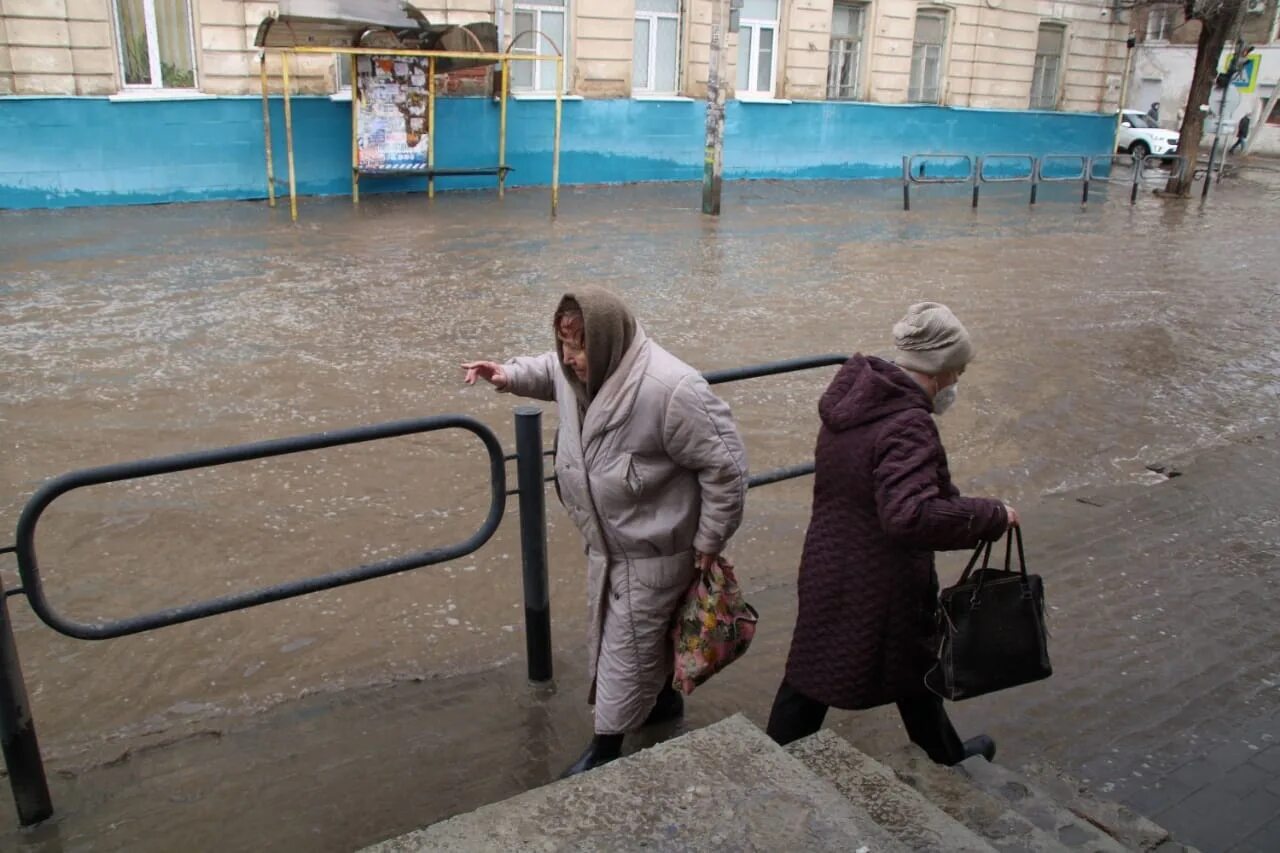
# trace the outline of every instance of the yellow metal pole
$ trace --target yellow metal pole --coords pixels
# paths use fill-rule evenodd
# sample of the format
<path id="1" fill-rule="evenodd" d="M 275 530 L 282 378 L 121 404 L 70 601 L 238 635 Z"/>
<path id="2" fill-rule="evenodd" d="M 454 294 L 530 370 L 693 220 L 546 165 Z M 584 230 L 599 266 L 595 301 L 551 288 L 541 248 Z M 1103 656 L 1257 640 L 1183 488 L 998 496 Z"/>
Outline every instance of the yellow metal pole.
<path id="1" fill-rule="evenodd" d="M 320 54 L 329 55 L 340 53 L 355 56 L 365 55 L 376 56 L 402 56 L 447 58 L 496 62 L 506 59 L 515 59 L 519 61 L 553 61 L 557 56 L 553 54 L 522 54 L 517 56 L 501 53 L 494 53 L 455 51 L 442 51 L 378 48 L 362 48 L 327 46 L 310 46 L 299 45 L 285 48 L 295 55 L 310 54 Z"/>
<path id="2" fill-rule="evenodd" d="M 556 63 L 555 96 L 555 119 L 552 172 L 552 199 L 551 214 L 553 219 L 557 216 L 558 209 L 559 176 L 561 137 L 562 110 L 563 66 L 564 61 L 562 56 L 557 56 Z"/>
<path id="3" fill-rule="evenodd" d="M 288 52 L 281 52 L 285 124 L 289 182 L 291 221 L 297 222 L 297 208 L 295 166 L 292 125 Z"/>
<path id="4" fill-rule="evenodd" d="M 260 54 L 260 78 L 262 97 L 266 171 L 269 207 L 273 208 L 276 206 L 273 158 L 269 103 L 269 90 L 266 63 L 266 50 Z"/>
<path id="5" fill-rule="evenodd" d="M 505 178 L 506 152 L 507 117 L 507 107 L 509 88 L 509 79 L 510 65 L 508 61 L 504 59 L 501 64 L 500 113 L 500 129 L 498 155 L 499 166 L 498 179 L 498 193 L 500 200 L 505 194 Z"/>
<path id="6" fill-rule="evenodd" d="M 358 206 L 360 202 L 359 193 L 359 154 L 358 131 L 358 101 L 359 97 L 357 73 L 357 64 L 354 57 L 351 57 L 350 68 L 350 77 L 352 137 L 352 195 L 353 205 Z"/>
<path id="7" fill-rule="evenodd" d="M 436 129 L 435 118 L 435 78 L 436 58 L 432 56 L 429 60 L 428 89 L 428 199 L 433 199 L 435 194 L 434 177 Z"/>

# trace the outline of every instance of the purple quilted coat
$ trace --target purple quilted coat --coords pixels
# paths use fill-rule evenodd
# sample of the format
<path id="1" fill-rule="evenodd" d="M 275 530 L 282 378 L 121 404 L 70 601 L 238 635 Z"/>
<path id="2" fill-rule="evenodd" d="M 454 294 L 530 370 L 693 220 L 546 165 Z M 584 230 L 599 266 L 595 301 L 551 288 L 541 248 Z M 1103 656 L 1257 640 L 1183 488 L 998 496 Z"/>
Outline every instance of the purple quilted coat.
<path id="1" fill-rule="evenodd" d="M 951 482 L 945 453 L 933 418 L 931 400 L 909 375 L 889 361 L 858 355 L 847 361 L 818 403 L 823 424 L 817 441 L 813 507 L 798 578 L 799 611 L 786 671 L 786 681 L 802 694 L 828 705 L 846 709 L 870 708 L 923 693 L 923 676 L 935 660 L 934 625 L 938 586 L 933 551 L 968 548 L 1001 537 L 1007 525 L 1006 510 L 998 500 L 961 497 Z"/>

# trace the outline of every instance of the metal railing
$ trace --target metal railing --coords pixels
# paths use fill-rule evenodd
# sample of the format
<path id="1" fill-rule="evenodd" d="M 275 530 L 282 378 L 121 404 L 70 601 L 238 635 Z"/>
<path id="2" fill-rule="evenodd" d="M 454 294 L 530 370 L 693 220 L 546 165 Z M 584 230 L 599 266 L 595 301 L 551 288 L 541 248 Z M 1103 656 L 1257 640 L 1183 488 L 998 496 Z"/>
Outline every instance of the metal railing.
<path id="1" fill-rule="evenodd" d="M 0 584 L 0 740 L 21 824 L 27 826 L 50 817 L 53 808 L 7 608 L 7 597 L 24 594 L 36 615 L 55 631 L 80 640 L 104 640 L 161 628 L 456 559 L 480 549 L 498 529 L 504 512 L 506 472 L 501 444 L 490 429 L 478 421 L 458 414 L 407 420 L 129 462 L 71 472 L 47 482 L 29 499 L 20 516 L 14 546 L 0 550 L 16 554 L 22 587 L 5 592 Z M 47 508 L 61 495 L 85 487 L 447 429 L 460 429 L 477 435 L 487 451 L 490 470 L 490 507 L 482 526 L 464 542 L 302 579 L 109 622 L 83 623 L 58 614 L 47 598 L 40 573 L 35 544 L 36 525 Z"/>
<path id="2" fill-rule="evenodd" d="M 937 153 L 908 155 L 903 157 L 903 194 L 904 210 L 910 211 L 910 184 L 953 184 L 968 183 L 974 180 L 978 170 L 975 158 L 966 154 Z M 929 160 L 938 161 L 962 161 L 966 163 L 965 175 L 938 175 L 930 176 L 926 174 L 926 167 Z M 918 173 L 915 167 L 916 161 L 921 161 Z"/>
<path id="3" fill-rule="evenodd" d="M 972 206 L 976 208 L 979 202 L 980 185 L 986 183 L 1030 183 L 1029 204 L 1034 205 L 1037 199 L 1038 183 L 1038 162 L 1036 156 L 1029 154 L 993 154 L 979 158 L 974 182 Z M 987 167 L 994 162 L 998 163 L 1002 161 L 1026 162 L 1026 175 L 1018 174 L 1010 176 L 987 175 Z"/>
<path id="4" fill-rule="evenodd" d="M 16 531 L 16 544 L 0 551 L 16 554 L 22 587 L 5 592 L 0 584 L 0 740 L 21 825 L 28 826 L 49 818 L 53 808 L 7 608 L 7 597 L 25 595 L 37 617 L 57 632 L 82 640 L 105 640 L 161 628 L 440 563 L 474 553 L 491 539 L 503 519 L 506 496 L 518 495 L 519 506 L 526 644 L 529 678 L 534 683 L 550 681 L 553 675 L 545 497 L 545 485 L 556 478 L 544 476 L 544 459 L 555 454 L 543 448 L 541 409 L 524 405 L 515 410 L 516 454 L 505 455 L 497 438 L 487 426 L 465 415 L 448 415 L 406 420 L 129 462 L 76 471 L 54 478 L 40 487 L 23 508 Z M 359 443 L 450 429 L 464 430 L 478 436 L 486 450 L 490 477 L 490 505 L 482 525 L 465 541 L 308 578 L 112 621 L 79 622 L 56 612 L 45 593 L 35 546 L 37 523 L 52 503 L 68 492 L 87 487 Z M 843 364 L 847 355 L 822 355 L 704 373 L 708 383 L 719 384 Z M 812 474 L 813 461 L 751 475 L 748 486 L 752 488 Z M 505 462 L 515 460 L 517 467 L 517 489 L 507 492 Z"/>
<path id="5" fill-rule="evenodd" d="M 1150 155 L 1140 158 L 1130 154 L 1093 156 L 1070 154 L 1049 154 L 1038 158 L 1029 154 L 996 154 L 972 157 L 958 154 L 917 154 L 903 157 L 903 210 L 910 210 L 910 188 L 912 184 L 972 184 L 971 207 L 978 208 L 982 184 L 1001 183 L 1030 183 L 1029 204 L 1036 205 L 1039 183 L 1081 183 L 1081 204 L 1088 204 L 1092 183 L 1113 183 L 1112 170 L 1120 164 L 1132 167 L 1130 203 L 1135 205 L 1140 185 L 1154 178 L 1145 171 L 1150 163 L 1171 163 L 1177 165 L 1173 176 L 1181 176 L 1187 168 L 1185 159 L 1177 155 Z M 962 160 L 970 165 L 965 175 L 926 176 L 925 163 L 930 160 Z M 1026 173 L 1013 176 L 988 175 L 987 167 L 993 162 L 1011 160 L 1028 163 Z M 1155 180 L 1168 180 L 1171 175 L 1163 170 Z M 916 162 L 921 163 L 917 174 Z"/>
<path id="6" fill-rule="evenodd" d="M 1181 178 L 1185 173 L 1187 166 L 1187 161 L 1185 157 L 1175 154 L 1160 155 L 1150 154 L 1140 159 L 1134 157 L 1137 162 L 1131 195 L 1131 204 L 1135 203 L 1139 186 L 1150 178 L 1147 172 L 1147 166 L 1152 163 L 1171 164 L 1175 166 L 1171 173 L 1162 171 L 1156 179 L 1164 181 Z"/>

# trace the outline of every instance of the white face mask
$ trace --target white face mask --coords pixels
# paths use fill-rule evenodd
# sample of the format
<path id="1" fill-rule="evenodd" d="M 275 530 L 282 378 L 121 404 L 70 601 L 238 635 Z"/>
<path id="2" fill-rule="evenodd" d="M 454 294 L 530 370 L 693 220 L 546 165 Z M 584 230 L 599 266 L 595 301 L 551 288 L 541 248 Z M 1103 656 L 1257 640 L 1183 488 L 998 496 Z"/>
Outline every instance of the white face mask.
<path id="1" fill-rule="evenodd" d="M 933 402 L 935 414 L 942 415 L 954 405 L 958 395 L 957 384 L 953 383 L 940 391 L 938 391 L 934 397 Z"/>

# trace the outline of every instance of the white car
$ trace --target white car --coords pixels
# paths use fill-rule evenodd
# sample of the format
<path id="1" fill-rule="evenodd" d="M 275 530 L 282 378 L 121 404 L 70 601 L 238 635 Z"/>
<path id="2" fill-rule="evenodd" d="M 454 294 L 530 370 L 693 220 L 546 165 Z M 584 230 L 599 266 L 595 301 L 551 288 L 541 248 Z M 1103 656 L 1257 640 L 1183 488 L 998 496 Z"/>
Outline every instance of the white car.
<path id="1" fill-rule="evenodd" d="M 1158 155 L 1175 154 L 1178 146 L 1179 136 L 1177 132 L 1159 128 L 1148 115 L 1137 110 L 1124 110 L 1121 116 L 1117 144 L 1118 151 L 1131 154 L 1141 158 L 1153 154 Z"/>

